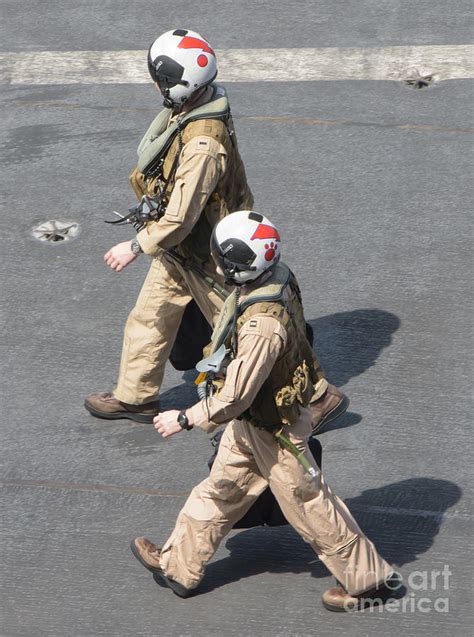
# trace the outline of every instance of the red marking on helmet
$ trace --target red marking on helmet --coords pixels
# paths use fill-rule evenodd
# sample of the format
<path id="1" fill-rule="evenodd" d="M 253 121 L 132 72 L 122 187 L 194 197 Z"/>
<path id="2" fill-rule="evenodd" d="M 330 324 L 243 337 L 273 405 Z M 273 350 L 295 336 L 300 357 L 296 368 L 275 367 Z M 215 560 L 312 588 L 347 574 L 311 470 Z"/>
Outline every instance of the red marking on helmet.
<path id="1" fill-rule="evenodd" d="M 207 66 L 208 62 L 208 59 L 206 55 L 202 54 L 200 54 L 197 59 L 197 62 L 200 67 L 204 67 Z"/>
<path id="2" fill-rule="evenodd" d="M 274 259 L 275 255 L 275 251 L 273 248 L 267 250 L 264 256 L 266 261 L 271 261 Z"/>
<path id="3" fill-rule="evenodd" d="M 274 239 L 280 242 L 280 236 L 278 232 L 274 227 L 264 224 L 259 224 L 251 238 L 251 240 L 256 239 Z"/>
<path id="4" fill-rule="evenodd" d="M 215 53 L 213 49 L 204 41 L 198 38 L 190 36 L 184 36 L 178 46 L 178 48 L 190 49 L 195 48 L 200 49 L 204 52 L 212 54 L 215 58 Z"/>

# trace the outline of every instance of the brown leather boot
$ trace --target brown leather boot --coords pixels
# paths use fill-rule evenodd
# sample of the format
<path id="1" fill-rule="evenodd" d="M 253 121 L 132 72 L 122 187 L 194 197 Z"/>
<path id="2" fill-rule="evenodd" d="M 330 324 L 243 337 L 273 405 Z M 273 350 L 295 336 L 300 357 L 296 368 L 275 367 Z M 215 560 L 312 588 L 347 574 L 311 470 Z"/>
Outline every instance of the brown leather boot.
<path id="1" fill-rule="evenodd" d="M 144 537 L 138 537 L 131 541 L 130 547 L 133 554 L 143 566 L 153 573 L 155 579 L 158 578 L 158 583 L 164 585 L 172 590 L 177 595 L 183 598 L 186 598 L 194 594 L 194 590 L 185 588 L 183 585 L 176 581 L 168 578 L 160 566 L 160 561 L 161 549 Z"/>
<path id="2" fill-rule="evenodd" d="M 349 398 L 333 385 L 329 384 L 327 390 L 320 398 L 309 405 L 312 414 L 313 428 L 313 435 L 317 433 L 321 433 L 323 429 L 328 423 L 341 415 L 347 410 L 349 403 Z"/>
<path id="3" fill-rule="evenodd" d="M 160 566 L 160 562 L 161 548 L 158 547 L 153 543 L 144 537 L 137 537 L 132 541 L 130 546 L 133 554 L 140 562 L 146 568 L 153 573 L 156 574 L 162 573 L 162 570 Z"/>
<path id="4" fill-rule="evenodd" d="M 352 595 L 347 592 L 342 585 L 331 588 L 324 592 L 322 596 L 322 602 L 324 607 L 328 610 L 335 612 L 347 612 L 361 610 L 366 607 L 383 605 L 390 598 L 398 599 L 405 594 L 406 590 L 396 573 L 379 586 L 357 595 Z"/>
<path id="5" fill-rule="evenodd" d="M 120 401 L 110 392 L 97 392 L 86 397 L 84 405 L 89 412 L 94 416 L 100 418 L 113 420 L 118 419 L 128 419 L 143 423 L 152 423 L 154 416 L 158 414 L 160 410 L 159 400 L 139 405 L 132 405 Z"/>

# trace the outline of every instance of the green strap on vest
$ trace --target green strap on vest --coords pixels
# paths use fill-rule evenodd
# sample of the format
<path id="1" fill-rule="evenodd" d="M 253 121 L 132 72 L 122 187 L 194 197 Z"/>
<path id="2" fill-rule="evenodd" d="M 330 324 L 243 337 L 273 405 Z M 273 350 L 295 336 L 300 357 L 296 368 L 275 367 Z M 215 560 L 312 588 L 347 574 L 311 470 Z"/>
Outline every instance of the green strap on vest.
<path id="1" fill-rule="evenodd" d="M 281 300 L 285 291 L 291 279 L 291 271 L 284 263 L 280 262 L 275 268 L 270 279 L 247 296 L 239 301 L 238 314 L 241 315 L 247 308 L 256 303 L 267 302 L 277 302 Z M 215 352 L 226 340 L 232 327 L 235 313 L 236 295 L 235 289 L 227 299 L 221 311 L 213 333 L 211 342 L 212 344 L 211 353 Z"/>
<path id="2" fill-rule="evenodd" d="M 296 459 L 301 465 L 310 479 L 317 477 L 317 472 L 305 456 L 303 451 L 302 451 L 283 433 L 283 429 L 279 427 L 279 429 L 273 432 L 273 434 L 278 441 L 282 447 L 286 448 Z"/>
<path id="3" fill-rule="evenodd" d="M 223 87 L 211 84 L 213 94 L 209 102 L 192 110 L 169 125 L 169 121 L 173 110 L 164 108 L 153 121 L 141 141 L 137 149 L 138 159 L 137 165 L 140 172 L 148 176 L 152 175 L 159 167 L 162 159 L 178 133 L 190 122 L 202 119 L 225 119 L 229 116 L 230 108 L 226 91 Z"/>

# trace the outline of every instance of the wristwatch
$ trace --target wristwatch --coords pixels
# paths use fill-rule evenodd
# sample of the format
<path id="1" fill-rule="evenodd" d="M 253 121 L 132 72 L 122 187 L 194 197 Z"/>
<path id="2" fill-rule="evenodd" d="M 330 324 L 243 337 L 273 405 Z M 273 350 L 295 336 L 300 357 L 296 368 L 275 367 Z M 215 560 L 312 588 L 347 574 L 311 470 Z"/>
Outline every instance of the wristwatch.
<path id="1" fill-rule="evenodd" d="M 188 418 L 186 415 L 185 410 L 182 410 L 179 414 L 177 418 L 177 421 L 181 428 L 186 430 L 190 430 L 194 427 L 191 424 L 190 426 Z"/>
<path id="2" fill-rule="evenodd" d="M 132 253 L 136 256 L 140 255 L 143 251 L 136 237 L 132 239 L 131 244 L 131 249 Z"/>

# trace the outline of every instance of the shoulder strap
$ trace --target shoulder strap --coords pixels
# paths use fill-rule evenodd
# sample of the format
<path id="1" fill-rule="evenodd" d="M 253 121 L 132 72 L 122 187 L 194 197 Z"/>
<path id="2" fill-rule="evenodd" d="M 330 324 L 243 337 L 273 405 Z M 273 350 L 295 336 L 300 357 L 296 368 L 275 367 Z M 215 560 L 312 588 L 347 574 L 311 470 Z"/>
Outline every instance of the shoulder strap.
<path id="1" fill-rule="evenodd" d="M 271 278 L 262 285 L 253 291 L 241 301 L 240 307 L 242 312 L 249 306 L 263 301 L 270 302 L 276 302 L 281 300 L 285 290 L 289 284 L 292 278 L 291 270 L 281 261 L 276 265 Z"/>
<path id="2" fill-rule="evenodd" d="M 137 164 L 140 171 L 150 177 L 159 168 L 161 160 L 171 145 L 177 134 L 190 122 L 207 119 L 227 119 L 230 113 L 230 108 L 225 88 L 212 84 L 214 91 L 210 101 L 179 118 L 168 126 L 167 125 L 171 113 L 169 109 L 165 109 L 157 116 L 140 143 L 138 150 L 138 160 Z"/>

